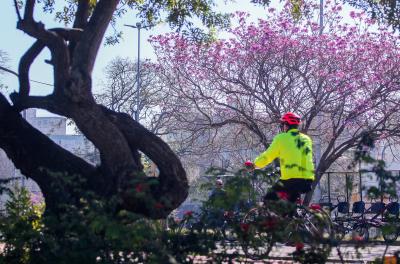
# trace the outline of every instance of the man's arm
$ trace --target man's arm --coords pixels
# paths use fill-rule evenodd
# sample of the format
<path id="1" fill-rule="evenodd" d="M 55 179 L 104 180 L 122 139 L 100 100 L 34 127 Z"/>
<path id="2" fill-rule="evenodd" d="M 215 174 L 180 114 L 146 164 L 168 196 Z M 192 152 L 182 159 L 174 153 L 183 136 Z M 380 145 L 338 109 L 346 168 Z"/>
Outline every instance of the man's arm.
<path id="1" fill-rule="evenodd" d="M 262 153 L 255 159 L 254 164 L 256 167 L 261 168 L 265 167 L 266 166 L 272 162 L 274 160 L 279 157 L 280 151 L 279 144 L 279 140 L 278 136 L 280 136 L 279 135 L 275 136 L 272 142 L 268 148 L 267 150 Z"/>

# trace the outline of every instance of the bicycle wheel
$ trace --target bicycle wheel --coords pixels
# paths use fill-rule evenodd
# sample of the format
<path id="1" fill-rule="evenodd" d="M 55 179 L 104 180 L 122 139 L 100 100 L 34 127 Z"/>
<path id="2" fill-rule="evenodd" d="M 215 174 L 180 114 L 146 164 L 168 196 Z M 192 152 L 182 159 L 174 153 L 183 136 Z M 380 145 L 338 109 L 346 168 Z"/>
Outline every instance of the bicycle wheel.
<path id="1" fill-rule="evenodd" d="M 250 209 L 243 219 L 241 225 L 243 242 L 242 247 L 247 257 L 253 259 L 263 259 L 268 256 L 273 246 L 274 242 L 272 231 L 268 229 L 268 225 L 265 223 L 274 223 L 270 212 L 264 208 L 260 207 Z"/>
<path id="2" fill-rule="evenodd" d="M 315 210 L 309 209 L 304 207 L 300 209 L 304 211 L 300 215 L 303 220 L 302 226 L 303 230 L 302 229 L 304 239 L 306 243 L 325 243 L 330 241 L 333 237 L 333 231 L 332 222 L 328 214 L 327 214 L 322 210 Z"/>
<path id="3" fill-rule="evenodd" d="M 231 244 L 235 242 L 238 242 L 238 235 L 237 230 L 234 229 L 234 226 L 231 225 L 227 222 L 226 221 L 221 229 L 221 231 L 223 238 L 224 242 L 227 242 Z"/>

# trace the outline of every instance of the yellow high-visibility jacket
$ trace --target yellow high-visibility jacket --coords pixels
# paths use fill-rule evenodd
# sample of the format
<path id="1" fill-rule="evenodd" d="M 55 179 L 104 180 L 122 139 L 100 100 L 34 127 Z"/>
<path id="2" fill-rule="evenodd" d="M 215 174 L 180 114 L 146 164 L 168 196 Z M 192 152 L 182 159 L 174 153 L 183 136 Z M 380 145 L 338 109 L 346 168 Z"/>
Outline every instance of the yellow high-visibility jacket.
<path id="1" fill-rule="evenodd" d="M 291 129 L 286 132 L 282 133 L 275 136 L 271 144 L 266 151 L 261 154 L 255 159 L 254 164 L 258 167 L 263 168 L 277 158 L 280 160 L 281 180 L 285 180 L 295 178 L 315 180 L 312 148 L 312 141 L 310 137 L 304 134 L 300 133 L 298 129 Z"/>

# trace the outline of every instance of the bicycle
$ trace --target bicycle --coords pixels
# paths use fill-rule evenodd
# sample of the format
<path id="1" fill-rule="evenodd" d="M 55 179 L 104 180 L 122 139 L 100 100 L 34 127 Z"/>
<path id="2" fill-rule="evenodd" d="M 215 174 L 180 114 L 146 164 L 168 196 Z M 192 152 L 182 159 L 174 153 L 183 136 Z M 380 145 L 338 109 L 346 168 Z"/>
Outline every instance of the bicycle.
<path id="1" fill-rule="evenodd" d="M 382 233 L 383 237 L 386 242 L 391 242 L 397 239 L 398 234 L 397 227 L 389 226 L 391 222 L 396 222 L 397 217 L 391 218 L 393 221 L 389 220 L 388 215 L 394 215 L 397 207 L 397 213 L 398 211 L 398 202 L 393 202 L 387 205 L 382 202 L 373 202 L 367 210 L 363 201 L 358 201 L 353 203 L 351 215 L 349 211 L 349 203 L 345 201 L 340 201 L 338 196 L 338 204 L 332 207 L 331 211 L 337 208 L 336 216 L 333 220 L 335 232 L 340 241 L 348 234 L 352 234 L 352 239 L 358 242 L 368 242 L 370 238 L 375 239 L 379 236 L 379 231 L 384 229 Z M 365 216 L 369 214 L 373 216 L 368 218 Z M 344 216 L 337 216 L 341 214 Z"/>
<path id="2" fill-rule="evenodd" d="M 242 224 L 245 225 L 248 238 L 248 242 L 246 246 L 245 251 L 249 257 L 254 259 L 268 256 L 273 246 L 277 242 L 289 242 L 290 244 L 303 243 L 311 245 L 329 245 L 333 236 L 332 222 L 328 214 L 317 205 L 305 206 L 300 203 L 294 204 L 280 200 L 275 203 L 284 212 L 277 213 L 273 206 L 258 206 L 250 209 L 243 219 Z"/>
<path id="3" fill-rule="evenodd" d="M 386 211 L 384 215 L 383 222 L 383 224 L 381 228 L 383 237 L 386 242 L 391 243 L 397 240 L 398 237 L 400 233 L 400 221 L 399 217 L 400 211 L 400 205 L 398 201 L 398 199 L 394 200 L 393 201 L 393 197 L 389 197 L 389 202 L 386 206 Z"/>

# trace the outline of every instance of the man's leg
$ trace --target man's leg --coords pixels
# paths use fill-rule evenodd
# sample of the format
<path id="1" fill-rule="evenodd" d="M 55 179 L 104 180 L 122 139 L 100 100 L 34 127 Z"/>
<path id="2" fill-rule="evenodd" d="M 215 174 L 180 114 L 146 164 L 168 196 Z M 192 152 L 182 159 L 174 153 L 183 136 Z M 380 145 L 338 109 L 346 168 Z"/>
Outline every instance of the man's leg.
<path id="1" fill-rule="evenodd" d="M 264 197 L 264 203 L 269 200 L 278 201 L 276 200 L 282 199 L 287 200 L 295 204 L 299 198 L 300 198 L 301 194 L 311 191 L 312 187 L 312 180 L 301 179 L 293 178 L 294 179 L 283 180 L 279 180 L 267 193 Z"/>
<path id="2" fill-rule="evenodd" d="M 280 196 L 277 194 L 280 192 L 286 192 L 286 189 L 283 181 L 279 180 L 278 182 L 274 184 L 264 197 L 263 200 L 264 204 L 265 204 L 269 201 L 276 201 L 280 199 Z"/>
<path id="3" fill-rule="evenodd" d="M 301 196 L 301 194 L 311 191 L 312 187 L 312 180 L 300 179 L 299 179 L 293 178 L 295 179 L 290 179 L 285 181 L 285 186 L 290 197 L 289 196 L 289 201 L 296 203 L 297 201 Z"/>

